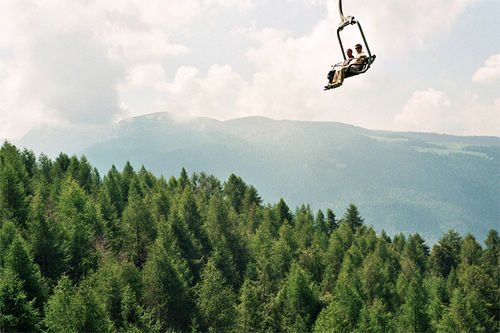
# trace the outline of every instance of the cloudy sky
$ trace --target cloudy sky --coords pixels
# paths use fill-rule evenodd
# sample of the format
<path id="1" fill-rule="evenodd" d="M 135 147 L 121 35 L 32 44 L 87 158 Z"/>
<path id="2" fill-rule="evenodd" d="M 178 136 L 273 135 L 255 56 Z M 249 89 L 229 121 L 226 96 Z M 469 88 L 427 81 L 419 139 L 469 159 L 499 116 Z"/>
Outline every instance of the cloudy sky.
<path id="1" fill-rule="evenodd" d="M 338 0 L 6 0 L 0 2 L 0 138 L 18 139 L 32 128 L 45 124 L 62 127 L 87 127 L 108 125 L 127 117 L 156 112 L 168 112 L 179 117 L 206 116 L 222 120 L 258 114 L 272 118 L 317 121 L 337 121 L 374 129 L 423 131 L 463 135 L 500 135 L 500 1 L 496 0 L 343 0 L 344 14 L 355 16 L 363 26 L 370 49 L 378 57 L 372 68 L 364 75 L 348 79 L 340 89 L 326 92 L 322 90 L 330 66 L 342 58 L 336 38 L 336 28 L 339 21 Z M 346 45 L 350 46 L 362 40 L 353 28 L 345 30 Z"/>

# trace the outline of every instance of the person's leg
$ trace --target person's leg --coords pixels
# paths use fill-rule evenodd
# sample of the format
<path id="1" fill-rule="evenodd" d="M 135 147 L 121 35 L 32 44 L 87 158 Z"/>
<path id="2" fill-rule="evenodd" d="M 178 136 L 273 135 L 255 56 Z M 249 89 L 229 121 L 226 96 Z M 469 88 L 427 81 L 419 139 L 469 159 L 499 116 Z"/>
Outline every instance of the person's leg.
<path id="1" fill-rule="evenodd" d="M 341 67 L 340 69 L 335 70 L 334 76 L 332 81 L 331 83 L 332 85 L 336 85 L 338 80 L 339 74 L 340 70 L 341 72 Z"/>
<path id="2" fill-rule="evenodd" d="M 345 77 L 345 73 L 348 67 L 342 67 L 340 71 L 339 70 L 338 80 L 337 80 L 339 85 L 341 85 L 343 82 Z"/>
<path id="3" fill-rule="evenodd" d="M 328 75 L 328 79 L 329 83 L 332 83 L 335 72 L 335 70 L 333 69 L 329 71 Z"/>

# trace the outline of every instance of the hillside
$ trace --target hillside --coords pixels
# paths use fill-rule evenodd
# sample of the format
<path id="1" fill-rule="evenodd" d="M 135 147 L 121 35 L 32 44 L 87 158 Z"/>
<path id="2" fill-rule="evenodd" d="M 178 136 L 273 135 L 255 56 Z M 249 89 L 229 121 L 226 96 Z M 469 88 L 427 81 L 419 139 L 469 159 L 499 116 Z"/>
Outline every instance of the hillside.
<path id="1" fill-rule="evenodd" d="M 293 207 L 306 201 L 315 209 L 330 207 L 336 211 L 343 211 L 351 202 L 356 203 L 370 225 L 379 231 L 383 229 L 391 235 L 397 232 L 413 233 L 418 232 L 432 243 L 439 235 L 451 228 L 464 232 L 472 231 L 483 240 L 488 230 L 497 226 L 500 219 L 500 139 L 496 137 L 464 137 L 423 133 L 406 133 L 369 130 L 339 123 L 319 122 L 278 121 L 260 117 L 253 117 L 224 121 L 202 118 L 186 121 L 178 121 L 163 113 L 132 118 L 121 122 L 109 133 L 109 138 L 89 146 L 81 151 L 102 173 L 115 164 L 120 170 L 128 159 L 135 168 L 143 165 L 156 174 L 177 175 L 183 166 L 190 172 L 205 172 L 225 180 L 233 172 L 257 188 L 266 202 L 277 202 L 281 196 Z"/>

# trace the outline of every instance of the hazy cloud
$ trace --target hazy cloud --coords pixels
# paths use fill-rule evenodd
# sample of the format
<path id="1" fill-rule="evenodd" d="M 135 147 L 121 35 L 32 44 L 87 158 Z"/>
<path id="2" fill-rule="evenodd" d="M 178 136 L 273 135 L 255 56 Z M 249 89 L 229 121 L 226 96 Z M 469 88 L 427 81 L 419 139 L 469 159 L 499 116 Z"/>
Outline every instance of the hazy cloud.
<path id="1" fill-rule="evenodd" d="M 166 84 L 165 92 L 169 95 L 159 103 L 164 106 L 167 111 L 174 110 L 179 117 L 208 116 L 218 119 L 227 119 L 234 118 L 236 110 L 235 103 L 242 90 L 246 85 L 242 78 L 227 65 L 214 65 L 209 68 L 206 77 L 200 77 L 198 69 L 191 67 L 181 67 L 177 72 L 173 81 Z"/>
<path id="2" fill-rule="evenodd" d="M 37 94 L 43 104 L 54 111 L 59 119 L 72 123 L 90 124 L 101 123 L 111 123 L 120 113 L 117 89 L 117 85 L 123 75 L 122 68 L 107 57 L 107 49 L 100 44 L 93 41 L 91 36 L 84 33 L 69 33 L 71 34 L 55 35 L 37 41 L 34 46 L 34 52 L 37 56 L 33 59 L 34 67 L 32 93 Z"/>
<path id="3" fill-rule="evenodd" d="M 341 59 L 335 33 L 339 18 L 337 0 L 292 0 L 279 2 L 283 6 L 292 1 L 294 6 L 325 6 L 327 15 L 310 22 L 310 31 L 297 35 L 284 30 L 279 20 L 264 27 L 254 22 L 267 8 L 263 0 L 136 0 L 69 1 L 64 0 L 22 1 L 0 1 L 0 135 L 17 137 L 36 124 L 43 122 L 87 124 L 109 122 L 119 117 L 161 111 L 194 116 L 202 115 L 224 119 L 257 114 L 277 118 L 312 120 L 336 120 L 367 126 L 377 121 L 380 128 L 398 116 L 396 123 L 419 131 L 416 109 L 420 106 L 441 110 L 441 117 L 430 127 L 423 123 L 421 130 L 432 128 L 445 131 L 450 122 L 441 122 L 450 112 L 450 98 L 443 92 L 424 90 L 415 93 L 409 101 L 388 99 L 403 89 L 391 68 L 392 57 L 400 55 L 411 57 L 415 50 L 427 49 L 446 37 L 462 13 L 479 0 L 408 1 L 404 0 L 390 0 L 380 3 L 369 0 L 344 1 L 344 13 L 360 19 L 371 47 L 378 56 L 377 69 L 346 83 L 350 88 L 326 93 L 322 91 L 330 65 Z M 208 23 L 216 26 L 212 31 L 221 31 L 227 28 L 225 14 L 245 18 L 227 31 L 238 38 L 238 50 L 225 49 L 218 54 L 217 45 L 196 39 L 196 31 Z M 487 60 L 474 76 L 474 82 L 492 82 L 498 78 L 498 55 Z M 346 32 L 346 46 L 359 42 L 359 32 Z M 246 55 L 246 63 L 231 62 L 230 56 Z M 201 45 L 216 55 L 197 54 Z M 496 108 L 491 105 L 478 106 L 485 114 Z M 374 109 L 386 112 L 385 120 L 378 116 Z M 203 59 L 215 59 L 201 65 L 196 61 Z M 242 14 L 247 11 L 255 15 L 253 19 Z M 408 83 L 412 92 L 417 88 Z"/>
<path id="4" fill-rule="evenodd" d="M 415 91 L 407 103 L 403 108 L 402 112 L 397 115 L 394 120 L 395 126 L 398 130 L 417 131 L 433 132 L 464 135 L 493 135 L 498 136 L 500 133 L 500 99 L 496 99 L 492 104 L 483 104 L 478 101 L 479 96 L 466 91 L 460 100 L 452 103 L 450 99 L 444 92 L 430 88 L 426 90 Z"/>
<path id="5" fill-rule="evenodd" d="M 407 103 L 403 108 L 402 112 L 396 116 L 395 120 L 396 126 L 402 130 L 413 131 L 442 132 L 447 128 L 450 119 L 453 115 L 450 100 L 443 92 L 431 88 L 421 91 L 415 91 Z"/>
<path id="6" fill-rule="evenodd" d="M 392 57 L 406 55 L 411 52 L 432 48 L 448 36 L 459 16 L 469 7 L 480 0 L 442 0 L 438 1 L 420 0 L 413 1 L 401 0 L 391 0 L 380 2 L 376 2 L 368 0 L 360 0 L 355 3 L 344 1 L 344 13 L 357 17 L 362 24 L 371 43 L 375 46 L 378 53 Z"/>
<path id="7" fill-rule="evenodd" d="M 490 56 L 485 62 L 484 65 L 477 70 L 471 79 L 475 82 L 482 83 L 492 83 L 498 81 L 500 78 L 500 54 Z"/>

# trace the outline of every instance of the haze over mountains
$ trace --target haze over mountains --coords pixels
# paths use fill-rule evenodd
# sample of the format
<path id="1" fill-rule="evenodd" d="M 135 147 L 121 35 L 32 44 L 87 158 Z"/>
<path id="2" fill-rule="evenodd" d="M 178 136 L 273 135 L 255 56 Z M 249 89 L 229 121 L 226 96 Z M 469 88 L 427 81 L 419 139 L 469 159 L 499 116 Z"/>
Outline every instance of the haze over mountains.
<path id="1" fill-rule="evenodd" d="M 461 233 L 472 232 L 482 242 L 490 228 L 498 228 L 500 217 L 500 137 L 465 137 L 431 134 L 376 131 L 333 122 L 278 121 L 260 117 L 250 117 L 225 121 L 203 118 L 182 121 L 174 119 L 166 112 L 127 119 L 111 129 L 101 128 L 82 132 L 42 129 L 30 132 L 16 144 L 54 156 L 60 152 L 83 154 L 104 176 L 113 164 L 120 170 L 128 160 L 137 169 L 144 165 L 148 170 L 166 177 L 177 176 L 184 166 L 189 174 L 203 172 L 225 179 L 232 173 L 238 175 L 248 184 L 254 185 L 265 202 L 275 203 L 282 197 L 291 208 L 308 202 L 314 210 L 332 208 L 340 219 L 349 203 L 356 203 L 367 225 L 373 225 L 377 231 L 384 229 L 389 234 L 418 232 L 431 243 L 452 227 Z"/>

